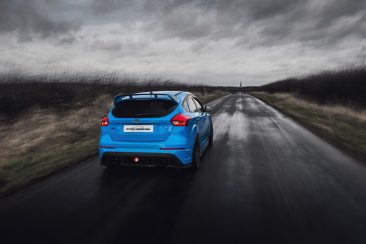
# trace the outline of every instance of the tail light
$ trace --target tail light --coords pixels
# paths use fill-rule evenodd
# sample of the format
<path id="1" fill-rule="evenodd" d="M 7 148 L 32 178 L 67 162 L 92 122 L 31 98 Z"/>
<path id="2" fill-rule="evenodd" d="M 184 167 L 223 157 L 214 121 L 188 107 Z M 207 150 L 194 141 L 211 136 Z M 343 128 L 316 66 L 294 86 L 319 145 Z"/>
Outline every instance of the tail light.
<path id="1" fill-rule="evenodd" d="M 171 121 L 172 125 L 177 126 L 186 126 L 188 125 L 188 121 L 192 118 L 190 117 L 182 114 L 178 114 L 172 118 Z"/>
<path id="2" fill-rule="evenodd" d="M 104 117 L 101 121 L 100 125 L 103 126 L 108 126 L 109 122 L 108 117 L 109 116 Z"/>

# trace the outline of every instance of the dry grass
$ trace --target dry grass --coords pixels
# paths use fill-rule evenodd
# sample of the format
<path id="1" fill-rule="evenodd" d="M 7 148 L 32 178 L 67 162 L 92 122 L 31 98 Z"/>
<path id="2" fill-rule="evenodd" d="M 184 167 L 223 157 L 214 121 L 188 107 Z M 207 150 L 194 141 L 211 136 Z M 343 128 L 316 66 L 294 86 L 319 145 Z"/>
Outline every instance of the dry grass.
<path id="1" fill-rule="evenodd" d="M 2 146 L 0 153 L 0 194 L 15 190 L 66 167 L 67 166 L 78 162 L 85 158 L 96 154 L 99 135 L 99 122 L 101 118 L 107 114 L 109 108 L 112 104 L 113 96 L 109 95 L 102 95 L 93 99 L 90 104 L 84 103 L 77 105 L 75 104 L 76 109 L 67 110 L 62 112 L 56 109 L 33 107 L 21 116 L 16 117 L 16 121 L 6 121 L 6 123 L 0 123 L 0 142 Z M 202 100 L 205 103 L 228 93 L 220 90 L 214 92 L 196 93 Z"/>
<path id="2" fill-rule="evenodd" d="M 105 95 L 94 100 L 90 105 L 80 108 L 62 113 L 52 110 L 47 109 L 33 108 L 15 121 L 5 124 L 0 124 L 0 132 L 2 136 L 0 140 L 2 147 L 0 154 L 0 191 L 5 192 L 23 186 L 36 179 L 40 178 L 97 152 L 97 141 L 99 129 L 98 125 L 101 117 L 106 114 L 111 98 Z"/>
<path id="3" fill-rule="evenodd" d="M 356 157 L 365 160 L 366 158 L 366 110 L 356 110 L 350 107 L 335 105 L 334 106 L 315 103 L 301 98 L 295 94 L 283 93 L 274 93 L 256 92 L 251 94 L 261 99 L 285 113 L 289 115 L 325 139 Z"/>
<path id="4" fill-rule="evenodd" d="M 321 112 L 330 116 L 345 116 L 362 121 L 366 123 L 366 111 L 364 110 L 356 110 L 353 108 L 345 106 L 339 105 L 321 105 L 318 103 L 311 102 L 307 100 L 301 99 L 300 100 L 296 94 L 288 93 L 274 93 L 273 96 L 284 101 L 286 103 L 294 105 L 301 107 L 305 107 L 311 109 L 317 110 Z"/>
<path id="5" fill-rule="evenodd" d="M 217 91 L 213 91 L 207 92 L 208 91 L 201 93 L 203 92 L 193 92 L 200 100 L 203 104 L 205 104 L 211 101 L 215 100 L 215 99 L 225 95 L 229 94 L 229 92 L 220 90 L 215 90 Z"/>

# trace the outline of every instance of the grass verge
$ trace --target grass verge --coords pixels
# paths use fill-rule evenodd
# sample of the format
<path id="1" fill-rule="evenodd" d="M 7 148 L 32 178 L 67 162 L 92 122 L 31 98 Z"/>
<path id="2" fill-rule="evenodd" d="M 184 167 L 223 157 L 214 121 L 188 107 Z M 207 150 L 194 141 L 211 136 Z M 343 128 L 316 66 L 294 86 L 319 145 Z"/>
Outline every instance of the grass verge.
<path id="1" fill-rule="evenodd" d="M 345 151 L 352 156 L 365 162 L 366 158 L 366 111 L 355 110 L 346 106 L 330 105 L 324 105 L 316 103 L 300 98 L 294 94 L 284 93 L 276 93 L 254 92 L 250 94 L 269 104 L 297 121 L 332 144 Z"/>
<path id="2" fill-rule="evenodd" d="M 113 97 L 109 94 L 104 94 L 93 98 L 90 103 L 82 102 L 79 104 L 74 104 L 74 109 L 61 110 L 56 108 L 48 107 L 33 107 L 23 112 L 13 120 L 4 120 L 0 124 L 0 142 L 2 146 L 0 153 L 0 196 L 3 196 L 48 176 L 97 153 L 97 149 L 99 136 L 99 120 L 108 113 L 108 108 L 112 105 Z M 197 91 L 196 94 L 204 104 L 228 93 L 228 92 L 217 90 L 203 93 Z"/>

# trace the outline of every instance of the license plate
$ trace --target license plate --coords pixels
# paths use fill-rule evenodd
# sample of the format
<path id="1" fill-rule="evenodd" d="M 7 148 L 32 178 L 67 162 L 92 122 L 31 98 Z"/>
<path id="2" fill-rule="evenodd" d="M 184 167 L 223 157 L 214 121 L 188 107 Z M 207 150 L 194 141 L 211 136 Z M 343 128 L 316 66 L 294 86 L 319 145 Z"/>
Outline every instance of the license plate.
<path id="1" fill-rule="evenodd" d="M 132 133 L 146 132 L 149 133 L 153 132 L 153 125 L 124 125 L 123 130 L 123 132 Z"/>

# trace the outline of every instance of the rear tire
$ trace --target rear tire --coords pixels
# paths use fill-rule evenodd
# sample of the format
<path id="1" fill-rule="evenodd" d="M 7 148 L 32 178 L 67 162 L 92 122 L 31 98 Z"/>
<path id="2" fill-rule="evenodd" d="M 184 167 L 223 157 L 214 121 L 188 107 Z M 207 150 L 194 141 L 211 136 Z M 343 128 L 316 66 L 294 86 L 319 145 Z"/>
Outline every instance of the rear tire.
<path id="1" fill-rule="evenodd" d="M 200 148 L 198 139 L 197 138 L 194 146 L 193 149 L 192 161 L 193 167 L 194 169 L 198 169 L 200 166 Z"/>

